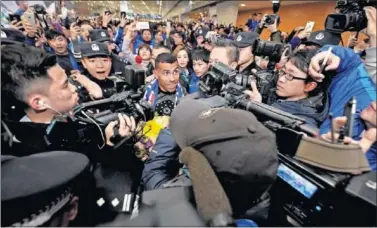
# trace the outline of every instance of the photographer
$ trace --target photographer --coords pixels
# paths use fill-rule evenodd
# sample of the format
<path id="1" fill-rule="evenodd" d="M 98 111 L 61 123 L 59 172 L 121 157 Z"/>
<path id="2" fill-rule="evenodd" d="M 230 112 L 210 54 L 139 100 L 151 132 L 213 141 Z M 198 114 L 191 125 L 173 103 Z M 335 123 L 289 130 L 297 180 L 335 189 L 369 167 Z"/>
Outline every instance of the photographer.
<path id="1" fill-rule="evenodd" d="M 294 53 L 290 56 L 288 61 L 278 74 L 279 75 L 276 90 L 277 97 L 273 94 L 271 94 L 272 106 L 281 110 L 303 118 L 310 124 L 314 126 L 318 126 L 326 119 L 328 112 L 328 100 L 326 92 L 327 90 L 325 83 L 320 83 L 313 80 L 308 74 L 309 65 L 316 52 L 315 50 L 301 50 Z M 262 97 L 257 88 L 255 81 L 251 82 L 252 91 L 245 91 L 251 101 L 262 102 Z"/>
<path id="2" fill-rule="evenodd" d="M 231 41 L 224 40 L 220 40 L 215 43 L 214 42 L 214 47 L 211 52 L 210 55 L 209 65 L 213 65 L 217 62 L 220 62 L 233 69 L 236 69 L 238 65 L 240 53 L 240 52 L 236 45 Z"/>
<path id="3" fill-rule="evenodd" d="M 256 33 L 261 34 L 263 30 L 264 26 L 265 27 L 270 31 L 270 41 L 278 43 L 283 43 L 283 39 L 281 35 L 281 31 L 277 29 L 278 26 L 280 22 L 280 17 L 276 15 L 275 14 L 274 20 L 275 21 L 271 24 L 266 25 L 266 16 L 263 18 L 259 25 L 255 30 Z M 271 16 L 270 14 L 269 16 Z"/>
<path id="4" fill-rule="evenodd" d="M 26 150 L 14 151 L 8 151 L 8 153 L 16 152 L 18 156 L 56 149 L 62 149 L 60 145 L 53 145 L 46 143 L 44 138 L 45 130 L 41 131 L 37 129 L 46 129 L 54 118 L 65 113 L 69 113 L 78 101 L 78 95 L 74 86 L 68 82 L 67 76 L 64 71 L 57 63 L 55 55 L 49 54 L 35 48 L 17 44 L 15 45 L 9 45 L 2 48 L 1 76 L 2 84 L 2 94 L 6 95 L 17 100 L 17 104 L 2 103 L 5 111 L 7 106 L 14 105 L 20 109 L 24 109 L 26 115 L 20 120 L 10 120 L 25 123 L 33 123 L 27 125 L 33 127 L 36 133 L 27 132 L 29 139 L 35 145 Z M 120 129 L 119 133 L 122 137 L 131 135 L 135 127 L 134 120 L 126 116 L 119 116 Z M 105 128 L 106 144 L 112 146 L 110 139 L 114 133 L 113 128 L 116 123 L 112 122 Z M 87 151 L 87 148 L 81 148 L 80 145 L 70 145 L 74 147 L 77 146 L 77 151 Z"/>
<path id="5" fill-rule="evenodd" d="M 247 75 L 251 75 L 251 70 L 254 69 L 260 70 L 259 69 L 254 60 L 254 57 L 252 53 L 252 47 L 256 39 L 259 39 L 259 35 L 257 33 L 253 32 L 242 32 L 236 35 L 235 44 L 239 49 L 240 51 L 240 57 L 238 63 L 238 69 L 237 69 L 240 74 Z"/>

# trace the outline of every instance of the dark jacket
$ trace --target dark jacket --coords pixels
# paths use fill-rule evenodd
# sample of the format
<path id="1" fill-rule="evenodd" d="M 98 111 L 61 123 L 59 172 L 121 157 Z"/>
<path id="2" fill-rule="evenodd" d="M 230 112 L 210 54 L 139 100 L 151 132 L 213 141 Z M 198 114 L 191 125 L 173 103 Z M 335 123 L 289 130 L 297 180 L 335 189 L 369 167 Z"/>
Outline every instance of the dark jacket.
<path id="1" fill-rule="evenodd" d="M 163 185 L 176 176 L 181 165 L 180 166 L 178 158 L 180 149 L 171 134 L 170 130 L 166 129 L 161 131 L 158 137 L 151 153 L 149 157 L 145 163 L 144 168 L 142 175 L 142 182 L 144 185 L 145 190 L 151 190 L 161 188 L 163 187 Z"/>
<path id="2" fill-rule="evenodd" d="M 329 102 L 327 96 L 327 94 L 323 93 L 319 93 L 318 95 L 309 97 L 301 100 L 295 101 L 289 101 L 278 99 L 270 105 L 281 110 L 305 119 L 308 123 L 318 128 L 327 117 L 329 109 Z"/>

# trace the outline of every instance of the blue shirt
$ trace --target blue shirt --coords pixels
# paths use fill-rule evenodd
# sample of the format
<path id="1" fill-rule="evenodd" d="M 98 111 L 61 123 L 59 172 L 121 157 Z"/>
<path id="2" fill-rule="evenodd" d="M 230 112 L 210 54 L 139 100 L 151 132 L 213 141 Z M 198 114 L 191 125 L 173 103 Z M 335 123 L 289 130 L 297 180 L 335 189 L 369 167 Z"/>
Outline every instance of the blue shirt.
<path id="1" fill-rule="evenodd" d="M 376 141 L 367 152 L 366 155 L 367 159 L 372 170 L 375 171 L 377 170 L 377 146 Z"/>

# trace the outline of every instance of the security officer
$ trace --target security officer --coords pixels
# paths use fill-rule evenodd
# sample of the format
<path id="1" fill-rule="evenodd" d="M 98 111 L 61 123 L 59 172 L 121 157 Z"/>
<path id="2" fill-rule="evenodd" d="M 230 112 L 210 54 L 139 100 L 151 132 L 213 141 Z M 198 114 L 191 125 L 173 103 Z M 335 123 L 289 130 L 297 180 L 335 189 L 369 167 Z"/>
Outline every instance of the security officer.
<path id="1" fill-rule="evenodd" d="M 97 84 L 101 87 L 102 91 L 103 98 L 107 98 L 116 93 L 122 91 L 124 84 L 119 85 L 113 80 L 109 79 L 110 74 L 111 76 L 112 60 L 111 55 L 106 44 L 101 43 L 97 42 L 90 42 L 81 44 L 82 63 L 84 68 L 86 71 L 86 75 L 89 79 Z M 84 91 L 80 91 L 80 97 L 86 97 L 81 93 L 86 93 L 85 89 Z M 119 86 L 117 89 L 117 84 Z"/>
<path id="2" fill-rule="evenodd" d="M 1 28 L 1 45 L 12 44 L 18 44 L 25 43 L 25 35 L 20 31 L 15 29 L 9 28 Z"/>
<path id="3" fill-rule="evenodd" d="M 91 190 L 94 186 L 89 184 L 89 159 L 84 155 L 74 152 L 57 151 L 53 152 L 47 152 L 23 157 L 1 156 L 1 202 L 2 206 L 1 215 L 1 226 L 29 226 L 33 227 L 42 226 L 66 226 L 70 225 L 81 226 L 95 225 L 89 223 L 89 211 L 84 209 L 89 202 L 95 200 L 89 197 Z M 80 217 L 77 215 L 86 215 L 87 218 Z"/>
<path id="4" fill-rule="evenodd" d="M 240 74 L 247 75 L 251 75 L 251 73 L 252 69 L 256 69 L 258 72 L 260 69 L 257 65 L 254 60 L 253 49 L 253 45 L 256 40 L 259 39 L 259 35 L 257 33 L 253 32 L 242 32 L 238 34 L 237 35 L 235 39 L 235 44 L 239 49 L 240 53 L 240 57 L 238 63 L 238 70 Z"/>
<path id="5" fill-rule="evenodd" d="M 89 37 L 91 42 L 97 42 L 106 44 L 110 53 L 110 55 L 112 62 L 111 75 L 122 75 L 124 71 L 125 65 L 130 65 L 130 63 L 125 59 L 118 56 L 118 55 L 121 51 L 119 47 L 111 40 L 106 30 L 100 29 L 95 29 L 91 31 L 90 32 L 90 37 Z"/>

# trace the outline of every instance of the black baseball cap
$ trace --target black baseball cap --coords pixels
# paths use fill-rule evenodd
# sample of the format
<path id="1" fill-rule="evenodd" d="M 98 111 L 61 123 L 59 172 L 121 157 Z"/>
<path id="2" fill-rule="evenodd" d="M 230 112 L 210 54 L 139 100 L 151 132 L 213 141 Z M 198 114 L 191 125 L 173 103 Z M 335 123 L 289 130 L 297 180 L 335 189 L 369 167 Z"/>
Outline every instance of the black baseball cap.
<path id="1" fill-rule="evenodd" d="M 243 212 L 259 197 L 269 188 L 276 178 L 278 162 L 278 151 L 274 134 L 261 123 L 257 119 L 252 113 L 243 110 L 224 108 L 213 108 L 203 100 L 183 99 L 174 110 L 171 116 L 170 123 L 170 128 L 173 136 L 180 148 L 192 147 L 201 152 L 207 159 L 213 168 L 229 198 L 235 212 Z"/>
<path id="2" fill-rule="evenodd" d="M 203 36 L 204 39 L 209 31 L 209 29 L 199 29 L 196 35 L 196 37 L 201 36 Z"/>
<path id="3" fill-rule="evenodd" d="M 335 33 L 330 32 L 325 30 L 318 30 L 320 31 L 315 31 L 311 33 L 309 37 L 306 41 L 302 42 L 302 44 L 309 45 L 317 45 L 321 47 L 325 45 L 338 45 L 341 40 L 341 34 Z"/>
<path id="4" fill-rule="evenodd" d="M 103 43 L 95 42 L 86 42 L 88 43 L 83 43 L 80 45 L 81 53 L 82 57 L 86 57 L 103 56 L 110 56 L 110 54 L 107 45 Z"/>
<path id="5" fill-rule="evenodd" d="M 89 172 L 89 160 L 85 155 L 73 152 L 61 151 L 53 151 L 22 157 L 15 157 L 7 156 L 1 161 L 1 199 L 2 209 L 1 214 L 2 218 L 1 223 L 2 226 L 18 226 L 16 227 L 27 226 L 36 227 L 42 225 L 51 219 L 54 215 L 57 212 L 70 202 L 76 183 L 81 181 L 79 177 L 86 172 Z"/>
<path id="6" fill-rule="evenodd" d="M 234 41 L 235 45 L 240 48 L 244 48 L 250 46 L 251 46 L 254 44 L 255 40 L 259 39 L 259 34 L 255 32 L 241 32 L 239 33 L 238 33 Z"/>
<path id="7" fill-rule="evenodd" d="M 102 42 L 109 41 L 111 40 L 109 35 L 108 34 L 106 30 L 100 29 L 94 29 L 90 31 L 90 40 L 93 42 Z"/>
<path id="8" fill-rule="evenodd" d="M 1 44 L 18 44 L 25 43 L 25 35 L 20 31 L 15 29 L 9 28 L 1 28 Z"/>

